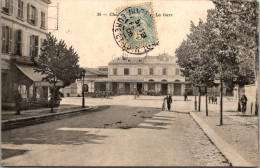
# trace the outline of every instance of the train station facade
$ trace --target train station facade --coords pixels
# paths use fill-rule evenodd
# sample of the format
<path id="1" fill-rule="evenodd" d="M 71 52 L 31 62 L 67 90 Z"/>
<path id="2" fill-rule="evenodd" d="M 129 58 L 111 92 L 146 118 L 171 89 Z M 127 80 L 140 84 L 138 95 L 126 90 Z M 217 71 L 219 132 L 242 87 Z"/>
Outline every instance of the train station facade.
<path id="1" fill-rule="evenodd" d="M 180 68 L 178 66 L 176 62 L 178 58 L 165 54 L 157 56 L 133 57 L 124 57 L 124 56 L 113 59 L 108 65 L 108 77 L 104 78 L 99 78 L 95 80 L 95 91 L 108 91 L 112 92 L 116 94 L 131 94 L 137 91 L 141 94 L 164 95 L 168 94 L 175 95 L 184 95 L 185 91 L 185 77 L 181 76 Z"/>

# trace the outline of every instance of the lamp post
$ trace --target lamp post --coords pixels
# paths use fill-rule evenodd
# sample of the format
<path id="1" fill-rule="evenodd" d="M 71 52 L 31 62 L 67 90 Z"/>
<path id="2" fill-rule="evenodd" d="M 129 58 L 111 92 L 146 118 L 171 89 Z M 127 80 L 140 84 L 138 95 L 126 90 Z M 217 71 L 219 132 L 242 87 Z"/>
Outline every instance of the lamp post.
<path id="1" fill-rule="evenodd" d="M 84 91 L 85 91 L 84 88 L 85 90 L 84 85 L 84 80 L 85 74 L 86 72 L 84 68 L 82 72 L 81 73 L 81 77 L 83 78 L 82 82 L 83 80 L 82 89 L 82 108 L 85 108 L 85 100 Z"/>

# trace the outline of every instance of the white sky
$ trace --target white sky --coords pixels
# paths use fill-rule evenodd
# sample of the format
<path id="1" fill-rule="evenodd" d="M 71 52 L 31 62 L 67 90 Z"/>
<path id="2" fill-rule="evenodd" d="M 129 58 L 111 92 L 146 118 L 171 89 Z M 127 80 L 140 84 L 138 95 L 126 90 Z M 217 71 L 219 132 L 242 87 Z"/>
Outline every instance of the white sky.
<path id="1" fill-rule="evenodd" d="M 122 55 L 122 50 L 117 45 L 113 37 L 112 27 L 116 16 L 97 16 L 98 12 L 109 14 L 111 12 L 116 12 L 116 8 L 123 8 L 129 5 L 140 4 L 140 1 L 132 0 L 133 1 L 127 0 L 98 0 L 51 0 L 52 2 L 51 6 L 56 6 L 57 2 L 59 2 L 59 29 L 56 31 L 51 31 L 59 39 L 64 39 L 68 45 L 72 45 L 79 55 L 80 59 L 79 62 L 82 67 L 95 67 L 107 65 L 111 60 L 113 55 L 118 56 L 117 57 Z M 156 46 L 154 50 L 147 54 L 154 56 L 165 52 L 174 56 L 175 49 L 178 47 L 189 32 L 191 20 L 197 24 L 200 18 L 205 21 L 207 12 L 207 10 L 214 7 L 213 2 L 206 0 L 189 0 L 183 1 L 179 0 L 164 0 L 160 1 L 156 0 L 152 0 L 153 8 L 154 14 L 157 13 L 161 14 L 166 13 L 174 14 L 172 17 L 155 17 L 155 18 L 159 41 L 159 46 Z M 56 9 L 50 6 L 49 11 L 49 17 L 56 17 Z M 55 25 L 54 23 L 55 19 L 49 19 L 49 29 L 53 29 Z M 135 55 L 127 54 L 130 56 L 137 56 Z"/>

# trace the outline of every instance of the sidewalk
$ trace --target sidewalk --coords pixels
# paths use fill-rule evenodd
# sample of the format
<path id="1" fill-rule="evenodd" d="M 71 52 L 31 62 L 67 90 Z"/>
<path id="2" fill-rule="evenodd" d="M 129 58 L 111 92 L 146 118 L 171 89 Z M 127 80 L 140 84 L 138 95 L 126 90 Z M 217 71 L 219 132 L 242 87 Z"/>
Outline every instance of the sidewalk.
<path id="1" fill-rule="evenodd" d="M 17 115 L 16 116 L 15 111 L 2 111 L 2 116 L 1 127 L 2 131 L 17 128 L 33 125 L 60 119 L 75 116 L 84 113 L 92 111 L 98 111 L 110 107 L 108 106 L 98 106 L 94 108 L 90 107 L 87 107 L 83 108 L 80 106 L 64 105 L 59 106 L 61 107 L 55 108 L 53 113 L 50 112 L 50 108 L 37 109 L 33 110 L 21 111 L 21 115 Z"/>
<path id="2" fill-rule="evenodd" d="M 14 119 L 24 118 L 38 116 L 46 114 L 51 114 L 50 110 L 52 109 L 48 108 L 42 108 L 40 109 L 36 109 L 21 111 L 21 114 L 19 115 L 15 115 L 16 112 L 14 111 L 8 111 L 2 110 L 1 113 L 1 119 L 2 121 Z M 78 106 L 72 105 L 65 105 L 66 104 L 62 105 L 58 106 L 60 107 L 54 108 L 54 113 L 58 113 L 70 110 L 78 110 L 82 108 L 81 106 L 77 105 Z"/>
<path id="3" fill-rule="evenodd" d="M 205 110 L 206 109 L 202 108 L 202 112 L 190 112 L 191 115 L 198 124 L 209 137 L 212 141 L 221 151 L 232 164 L 234 166 L 258 166 L 258 131 L 258 117 L 253 115 L 243 115 L 235 110 L 237 105 L 231 106 L 230 102 L 229 104 L 225 104 L 226 106 L 223 113 L 223 125 L 219 127 L 220 120 L 219 105 L 209 105 L 209 116 L 206 116 Z M 204 103 L 201 104 L 204 106 Z"/>

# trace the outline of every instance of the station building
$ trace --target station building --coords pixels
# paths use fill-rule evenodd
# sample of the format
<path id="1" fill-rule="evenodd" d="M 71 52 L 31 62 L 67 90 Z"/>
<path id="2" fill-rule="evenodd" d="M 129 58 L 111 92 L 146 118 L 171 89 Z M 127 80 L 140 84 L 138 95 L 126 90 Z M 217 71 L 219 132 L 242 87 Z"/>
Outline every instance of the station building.
<path id="1" fill-rule="evenodd" d="M 108 65 L 108 78 L 100 78 L 95 80 L 95 86 L 96 91 L 110 91 L 116 94 L 130 94 L 137 91 L 141 94 L 159 94 L 164 95 L 168 94 L 175 95 L 184 95 L 185 91 L 185 77 L 181 76 L 180 68 L 178 66 L 176 62 L 178 58 L 168 55 L 170 54 L 164 54 L 157 56 L 133 57 L 119 57 L 112 60 Z M 103 87 L 97 87 L 102 85 Z M 106 86 L 104 89 L 104 84 Z"/>

